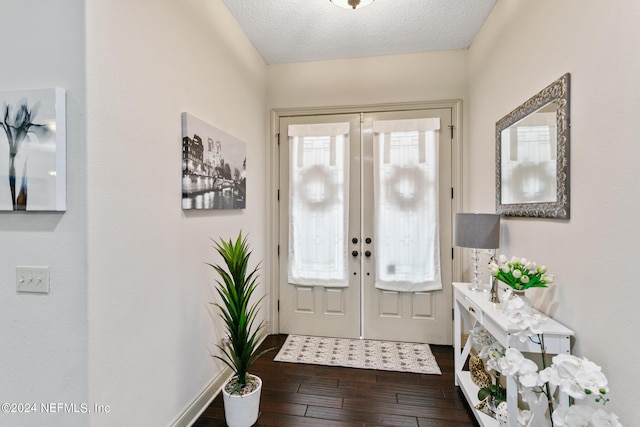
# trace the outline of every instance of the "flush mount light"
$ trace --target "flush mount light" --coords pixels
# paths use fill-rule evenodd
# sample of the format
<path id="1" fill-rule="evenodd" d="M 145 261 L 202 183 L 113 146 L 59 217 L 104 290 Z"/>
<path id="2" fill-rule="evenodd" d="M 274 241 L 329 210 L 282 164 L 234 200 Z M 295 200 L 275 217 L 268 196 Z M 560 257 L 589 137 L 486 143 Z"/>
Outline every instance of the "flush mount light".
<path id="1" fill-rule="evenodd" d="M 365 6 L 371 4 L 375 0 L 329 0 L 333 3 L 341 7 L 348 9 L 354 9 Z"/>

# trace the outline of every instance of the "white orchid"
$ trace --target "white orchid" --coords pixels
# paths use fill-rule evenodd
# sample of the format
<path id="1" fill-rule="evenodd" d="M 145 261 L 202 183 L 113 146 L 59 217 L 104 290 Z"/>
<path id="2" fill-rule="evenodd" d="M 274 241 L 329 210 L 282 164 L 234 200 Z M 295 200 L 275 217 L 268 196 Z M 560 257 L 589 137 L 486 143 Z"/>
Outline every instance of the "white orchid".
<path id="1" fill-rule="evenodd" d="M 496 368 L 497 371 L 504 375 L 511 375 L 516 376 L 520 383 L 526 387 L 533 387 L 541 385 L 538 373 L 538 368 L 537 364 L 529 359 L 525 358 L 523 354 L 518 350 L 514 348 L 510 348 L 505 351 L 503 356 L 495 360 Z"/>
<path id="2" fill-rule="evenodd" d="M 585 358 L 581 358 L 571 355 L 557 355 L 553 357 L 553 364 L 541 372 L 540 376 L 543 381 L 560 387 L 563 392 L 576 399 L 583 399 L 589 395 L 602 396 L 608 392 L 608 382 L 606 377 L 601 371 L 599 366 Z"/>
<path id="3" fill-rule="evenodd" d="M 509 321 L 519 327 L 522 330 L 516 334 L 521 342 L 526 341 L 529 337 L 536 336 L 542 333 L 541 323 L 545 322 L 547 318 L 541 314 L 534 311 L 532 306 L 525 299 L 513 294 L 509 288 L 503 297 L 504 305 L 504 313 Z"/>
<path id="4" fill-rule="evenodd" d="M 500 358 L 497 362 L 498 370 L 504 375 L 515 375 L 519 372 L 520 366 L 525 359 L 523 355 L 517 349 L 513 348 L 509 348 L 504 352 L 504 357 Z"/>
<path id="5" fill-rule="evenodd" d="M 540 379 L 538 371 L 538 367 L 536 363 L 530 360 L 525 358 L 520 365 L 518 376 L 519 381 L 522 386 L 531 388 L 543 385 L 543 383 Z"/>
<path id="6" fill-rule="evenodd" d="M 557 408 L 554 412 L 552 418 L 555 426 L 580 427 L 587 427 L 591 425 L 590 422 L 595 409 L 585 405 L 573 405 L 571 406 Z"/>
<path id="7" fill-rule="evenodd" d="M 594 427 L 622 427 L 622 424 L 618 420 L 618 416 L 612 413 L 606 411 L 601 408 L 596 410 L 592 417 L 592 423 Z M 572 406 L 578 406 L 577 404 Z"/>
<path id="8" fill-rule="evenodd" d="M 486 347 L 479 353 L 479 357 L 481 357 L 487 369 L 496 371 L 501 372 L 499 365 L 500 361 L 504 355 L 504 349 L 498 342 Z"/>
<path id="9" fill-rule="evenodd" d="M 622 424 L 618 421 L 618 417 L 614 414 L 601 409 L 596 409 L 590 406 L 579 404 L 575 404 L 567 407 L 561 407 L 554 411 L 553 416 L 553 421 L 555 426 L 580 427 L 622 427 Z"/>
<path id="10" fill-rule="evenodd" d="M 583 357 L 564 354 L 553 356 L 552 365 L 539 372 L 537 364 L 527 358 L 518 350 L 514 348 L 504 349 L 482 326 L 471 330 L 473 342 L 484 345 L 479 352 L 487 370 L 496 372 L 496 378 L 501 374 L 515 377 L 524 402 L 528 402 L 528 395 L 543 393 L 553 397 L 557 386 L 561 392 L 580 401 L 588 396 L 595 396 L 595 402 L 604 404 L 609 400 L 603 396 L 609 391 L 607 378 L 601 371 L 600 366 Z M 591 406 L 582 404 L 574 404 L 570 406 L 558 406 L 556 398 L 552 397 L 549 403 L 549 411 L 552 415 L 553 425 L 561 427 L 622 427 L 616 415 L 601 408 L 597 409 Z M 526 328 L 528 335 L 534 334 L 540 320 L 545 318 L 534 313 L 531 306 L 507 290 L 505 301 L 505 313 L 516 324 Z M 518 425 L 526 425 L 533 412 L 518 409 Z M 496 409 L 496 419 L 501 420 L 506 419 L 506 402 L 501 402 Z M 526 336 L 523 328 L 522 336 Z"/>

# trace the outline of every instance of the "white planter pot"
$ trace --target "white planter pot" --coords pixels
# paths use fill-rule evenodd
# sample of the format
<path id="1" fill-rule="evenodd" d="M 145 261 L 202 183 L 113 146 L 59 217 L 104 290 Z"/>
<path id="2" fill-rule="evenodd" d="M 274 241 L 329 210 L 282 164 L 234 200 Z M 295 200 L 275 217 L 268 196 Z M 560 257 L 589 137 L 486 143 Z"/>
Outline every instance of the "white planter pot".
<path id="1" fill-rule="evenodd" d="M 245 395 L 229 394 L 226 390 L 226 382 L 222 389 L 226 423 L 230 427 L 249 427 L 256 423 L 259 413 L 259 407 L 262 384 L 261 379 L 254 375 L 250 376 L 258 380 L 258 388 L 250 393 Z"/>

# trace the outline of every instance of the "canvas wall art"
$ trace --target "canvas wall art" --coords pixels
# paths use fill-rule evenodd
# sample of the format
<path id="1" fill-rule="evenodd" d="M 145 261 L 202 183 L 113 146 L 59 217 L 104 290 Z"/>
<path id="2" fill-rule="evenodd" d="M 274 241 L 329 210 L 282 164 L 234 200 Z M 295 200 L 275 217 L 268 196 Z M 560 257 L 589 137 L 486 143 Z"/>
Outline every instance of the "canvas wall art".
<path id="1" fill-rule="evenodd" d="M 246 144 L 209 124 L 187 113 L 182 113 L 182 208 L 186 210 L 195 209 L 244 209 L 246 204 Z"/>
<path id="2" fill-rule="evenodd" d="M 0 177 L 0 211 L 66 211 L 66 141 L 65 90 L 58 88 L 0 92 Z"/>

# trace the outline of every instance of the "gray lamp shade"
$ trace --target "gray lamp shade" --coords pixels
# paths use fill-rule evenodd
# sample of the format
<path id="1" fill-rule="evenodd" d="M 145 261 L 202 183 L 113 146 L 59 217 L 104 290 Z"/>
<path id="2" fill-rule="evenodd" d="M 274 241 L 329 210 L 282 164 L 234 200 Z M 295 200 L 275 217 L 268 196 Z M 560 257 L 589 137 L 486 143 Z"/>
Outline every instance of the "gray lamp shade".
<path id="1" fill-rule="evenodd" d="M 499 248 L 500 234 L 500 215 L 492 214 L 456 213 L 454 220 L 454 243 L 456 246 L 481 249 L 494 249 Z"/>

